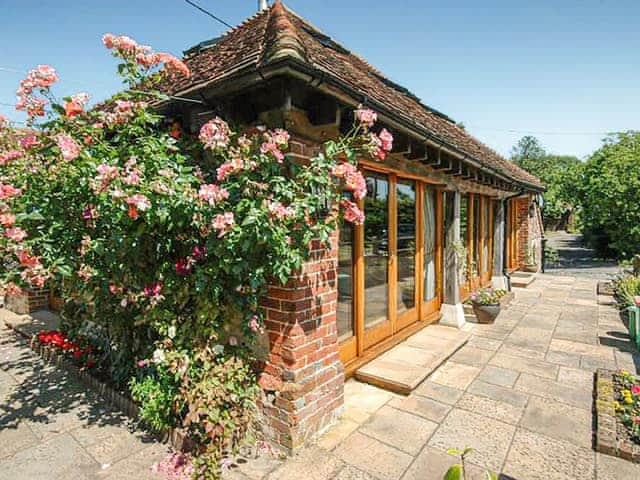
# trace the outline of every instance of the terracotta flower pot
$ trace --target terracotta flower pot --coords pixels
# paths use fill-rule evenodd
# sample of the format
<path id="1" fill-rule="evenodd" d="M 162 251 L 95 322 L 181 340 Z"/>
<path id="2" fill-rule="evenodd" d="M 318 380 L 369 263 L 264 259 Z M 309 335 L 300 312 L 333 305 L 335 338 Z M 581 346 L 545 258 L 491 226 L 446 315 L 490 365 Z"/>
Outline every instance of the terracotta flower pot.
<path id="1" fill-rule="evenodd" d="M 485 324 L 493 323 L 497 317 L 500 312 L 501 308 L 500 304 L 490 305 L 484 305 L 474 304 L 473 309 L 478 321 L 478 323 Z"/>

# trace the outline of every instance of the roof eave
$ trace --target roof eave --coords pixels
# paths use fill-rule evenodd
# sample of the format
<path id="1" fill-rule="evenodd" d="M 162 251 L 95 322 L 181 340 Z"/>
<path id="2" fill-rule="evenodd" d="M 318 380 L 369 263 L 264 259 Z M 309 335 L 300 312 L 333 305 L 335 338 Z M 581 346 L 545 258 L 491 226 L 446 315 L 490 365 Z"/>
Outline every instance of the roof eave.
<path id="1" fill-rule="evenodd" d="M 338 97 L 341 101 L 354 106 L 364 102 L 378 112 L 381 119 L 390 125 L 403 131 L 420 140 L 430 141 L 439 147 L 443 147 L 454 155 L 485 172 L 508 182 L 525 188 L 529 190 L 542 193 L 546 190 L 544 186 L 535 185 L 523 180 L 516 179 L 483 164 L 481 160 L 449 143 L 422 126 L 357 91 L 330 72 L 313 67 L 300 56 L 300 52 L 295 49 L 278 49 L 278 54 L 270 57 L 262 64 L 251 63 L 214 79 L 174 93 L 173 97 L 188 97 L 206 89 L 224 89 L 231 86 L 230 90 L 240 90 L 251 84 L 260 82 L 268 78 L 280 75 L 289 75 L 300 78 L 301 73 L 309 83 L 316 81 L 312 86 L 323 91 L 322 84 L 333 84 L 347 96 L 338 96 L 334 90 L 326 89 L 328 94 Z M 160 109 L 173 101 L 167 100 L 157 105 Z"/>

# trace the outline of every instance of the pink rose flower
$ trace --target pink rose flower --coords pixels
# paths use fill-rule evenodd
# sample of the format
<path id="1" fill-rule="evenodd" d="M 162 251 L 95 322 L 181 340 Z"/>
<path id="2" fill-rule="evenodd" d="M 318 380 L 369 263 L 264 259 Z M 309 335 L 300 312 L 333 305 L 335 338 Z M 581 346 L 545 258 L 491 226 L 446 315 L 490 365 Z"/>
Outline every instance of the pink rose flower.
<path id="1" fill-rule="evenodd" d="M 633 385 L 631 388 L 631 390 L 632 394 L 639 395 L 640 395 L 640 385 Z"/>
<path id="2" fill-rule="evenodd" d="M 285 207 L 282 203 L 278 202 L 268 202 L 267 206 L 271 216 L 282 220 L 296 216 L 296 211 L 294 207 L 288 206 L 290 207 Z"/>
<path id="3" fill-rule="evenodd" d="M 200 130 L 199 139 L 204 145 L 206 147 L 213 150 L 220 148 L 225 148 L 229 145 L 231 132 L 227 123 L 219 117 L 215 117 L 215 118 L 204 124 Z"/>
<path id="4" fill-rule="evenodd" d="M 361 199 L 365 197 L 367 192 L 367 188 L 366 181 L 361 172 L 356 170 L 347 174 L 345 178 L 345 187 L 349 190 L 353 192 L 355 199 Z"/>
<path id="5" fill-rule="evenodd" d="M 393 138 L 392 133 L 388 132 L 384 127 L 379 134 L 378 136 L 381 141 L 381 148 L 387 152 L 390 152 L 393 148 Z"/>
<path id="6" fill-rule="evenodd" d="M 62 156 L 65 160 L 69 161 L 73 160 L 79 156 L 81 149 L 81 147 L 77 144 L 73 138 L 68 135 L 64 134 L 59 134 L 55 137 L 56 141 L 56 144 L 61 151 Z"/>
<path id="7" fill-rule="evenodd" d="M 274 130 L 272 135 L 272 139 L 275 144 L 279 146 L 287 146 L 289 142 L 290 138 L 290 135 L 286 130 L 282 129 L 278 129 Z"/>
<path id="8" fill-rule="evenodd" d="M 221 202 L 229 198 L 229 192 L 223 187 L 213 184 L 206 184 L 201 186 L 199 191 L 198 196 L 201 200 L 209 203 L 209 205 L 213 206 L 220 202 Z"/>
<path id="9" fill-rule="evenodd" d="M 0 215 L 0 224 L 5 228 L 13 226 L 15 224 L 16 218 L 14 214 L 9 213 L 5 213 Z"/>
<path id="10" fill-rule="evenodd" d="M 5 290 L 5 294 L 8 296 L 13 296 L 18 295 L 22 293 L 22 289 L 17 285 L 13 282 L 10 282 L 6 285 Z"/>
<path id="11" fill-rule="evenodd" d="M 220 238 L 224 236 L 228 231 L 232 229 L 235 224 L 235 220 L 233 212 L 226 212 L 223 214 L 219 214 L 214 217 L 212 223 L 213 228 L 218 231 L 218 237 Z"/>
<path id="12" fill-rule="evenodd" d="M 355 111 L 355 115 L 357 120 L 364 126 L 368 128 L 372 127 L 376 123 L 377 119 L 377 113 L 370 109 L 364 108 L 361 104 Z"/>
<path id="13" fill-rule="evenodd" d="M 340 203 L 344 210 L 344 217 L 346 221 L 352 223 L 356 225 L 360 225 L 364 223 L 365 217 L 364 213 L 362 212 L 356 204 L 344 198 Z"/>
<path id="14" fill-rule="evenodd" d="M 282 163 L 285 157 L 279 148 L 278 144 L 275 143 L 275 141 L 270 141 L 268 142 L 264 142 L 261 147 L 261 152 L 264 154 L 271 153 L 278 163 Z"/>
<path id="15" fill-rule="evenodd" d="M 137 210 L 144 211 L 148 211 L 151 207 L 151 203 L 149 199 L 145 195 L 141 194 L 135 194 L 128 197 L 124 201 L 129 205 L 134 206 Z"/>
<path id="16" fill-rule="evenodd" d="M 20 139 L 19 143 L 23 149 L 28 150 L 40 144 L 40 142 L 36 136 L 32 134 L 30 134 Z"/>
<path id="17" fill-rule="evenodd" d="M 27 233 L 22 229 L 18 227 L 14 227 L 6 230 L 5 235 L 8 238 L 17 243 L 21 242 L 27 237 Z"/>
<path id="18" fill-rule="evenodd" d="M 19 195 L 22 193 L 21 189 L 14 187 L 13 185 L 0 183 L 0 199 L 5 200 Z"/>
<path id="19" fill-rule="evenodd" d="M 21 157 L 24 154 L 18 150 L 11 150 L 3 154 L 0 154 L 0 165 L 5 165 L 11 161 Z"/>
<path id="20" fill-rule="evenodd" d="M 186 77 L 190 77 L 191 73 L 187 65 L 183 61 L 168 53 L 161 52 L 157 54 L 159 61 L 164 63 L 167 71 L 180 74 Z"/>

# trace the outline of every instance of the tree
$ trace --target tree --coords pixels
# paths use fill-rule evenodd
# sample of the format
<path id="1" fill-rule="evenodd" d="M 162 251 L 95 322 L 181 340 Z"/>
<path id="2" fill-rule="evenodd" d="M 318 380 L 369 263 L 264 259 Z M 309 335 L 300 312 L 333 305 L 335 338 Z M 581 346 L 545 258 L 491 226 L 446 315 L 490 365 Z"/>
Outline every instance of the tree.
<path id="1" fill-rule="evenodd" d="M 640 251 L 640 131 L 629 131 L 612 135 L 605 139 L 604 145 L 591 156 L 585 165 L 579 192 L 583 213 L 584 232 L 590 242 L 602 255 L 614 255 L 627 258 Z"/>
<path id="2" fill-rule="evenodd" d="M 526 169 L 529 164 L 533 164 L 542 159 L 547 155 L 547 153 L 537 138 L 532 136 L 526 136 L 521 138 L 511 151 L 511 158 L 513 162 Z"/>
<path id="3" fill-rule="evenodd" d="M 576 194 L 581 175 L 582 163 L 579 159 L 573 156 L 552 155 L 547 153 L 538 139 L 532 136 L 525 136 L 512 148 L 511 159 L 520 167 L 539 178 L 545 186 L 543 213 L 546 228 L 557 224 L 565 217 L 574 212 L 579 203 Z"/>

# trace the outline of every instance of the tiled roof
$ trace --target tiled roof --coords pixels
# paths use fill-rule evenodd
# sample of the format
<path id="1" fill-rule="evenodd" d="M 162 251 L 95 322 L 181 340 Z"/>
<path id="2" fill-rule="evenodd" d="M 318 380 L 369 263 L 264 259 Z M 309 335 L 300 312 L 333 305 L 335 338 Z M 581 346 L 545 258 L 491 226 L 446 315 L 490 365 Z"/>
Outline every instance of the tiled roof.
<path id="1" fill-rule="evenodd" d="M 360 57 L 352 53 L 284 6 L 281 1 L 276 1 L 269 9 L 259 13 L 228 32 L 212 46 L 187 55 L 185 61 L 193 74 L 188 78 L 171 78 L 164 84 L 166 93 L 177 95 L 215 83 L 236 72 L 246 68 L 266 65 L 278 58 L 292 57 L 314 69 L 322 71 L 361 96 L 366 97 L 372 106 L 379 105 L 418 128 L 426 130 L 440 140 L 464 153 L 483 166 L 530 186 L 542 188 L 540 180 L 521 169 L 475 138 L 444 115 L 426 106 L 413 94 L 391 81 Z"/>

